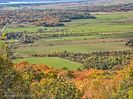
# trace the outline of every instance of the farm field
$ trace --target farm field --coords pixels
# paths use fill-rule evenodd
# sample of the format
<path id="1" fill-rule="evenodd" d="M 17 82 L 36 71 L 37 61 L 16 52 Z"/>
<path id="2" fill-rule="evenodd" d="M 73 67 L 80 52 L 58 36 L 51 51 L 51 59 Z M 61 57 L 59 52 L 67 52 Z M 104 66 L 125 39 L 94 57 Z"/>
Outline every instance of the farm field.
<path id="1" fill-rule="evenodd" d="M 98 13 L 99 14 L 93 13 L 96 17 L 96 19 L 84 19 L 74 20 L 71 22 L 65 23 L 64 22 L 65 26 L 59 27 L 47 27 L 37 26 L 33 27 L 35 26 L 29 27 L 12 27 L 12 25 L 8 27 L 5 31 L 6 32 L 25 32 L 23 31 L 32 32 L 37 32 L 39 28 L 40 29 L 47 29 L 47 31 L 51 31 L 52 33 L 82 33 L 88 33 L 92 34 L 97 33 L 110 33 L 115 32 L 113 33 L 120 32 L 131 32 L 133 30 L 132 26 L 133 28 L 133 12 L 131 11 L 129 12 L 117 13 L 113 12 L 115 13 L 103 13 L 105 14 L 101 13 L 102 14 Z M 60 32 L 62 31 L 57 32 L 53 32 L 52 31 L 56 29 L 64 29 L 68 31 L 66 32 Z M 46 31 L 45 33 L 47 33 Z"/>
<path id="2" fill-rule="evenodd" d="M 127 46 L 125 46 L 126 41 L 130 39 L 133 35 L 133 13 L 132 11 L 128 12 L 123 12 L 117 13 L 119 12 L 109 13 L 91 13 L 96 16 L 96 19 L 85 19 L 73 20 L 72 22 L 68 22 L 64 23 L 65 25 L 66 26 L 56 27 L 45 27 L 41 26 L 31 27 L 22 27 L 24 28 L 17 27 L 13 27 L 9 26 L 5 31 L 6 32 L 10 31 L 11 32 L 21 32 L 26 31 L 30 33 L 34 32 L 34 34 L 39 30 L 37 29 L 42 29 L 46 30 L 43 34 L 47 33 L 49 30 L 48 34 L 62 34 L 66 33 L 68 34 L 72 33 L 81 34 L 90 34 L 86 36 L 82 35 L 83 36 L 71 36 L 62 37 L 46 38 L 35 41 L 35 43 L 31 44 L 22 44 L 17 47 L 18 48 L 14 50 L 14 55 L 19 57 L 23 57 L 25 61 L 26 60 L 32 63 L 40 63 L 42 58 L 37 59 L 32 56 L 36 55 L 40 55 L 49 54 L 57 52 L 63 52 L 65 51 L 73 53 L 88 53 L 102 51 L 121 51 L 132 50 L 132 48 Z M 46 59 L 41 62 L 47 64 L 47 62 L 49 66 L 53 66 L 56 68 L 62 68 L 67 66 L 68 64 L 68 69 L 72 69 L 70 68 L 69 67 L 70 66 L 78 67 L 80 66 L 76 64 L 72 65 L 71 62 L 67 62 L 65 65 L 61 64 L 62 60 L 63 59 L 58 58 L 46 57 L 48 58 L 43 57 Z M 59 30 L 63 29 L 68 31 L 53 31 L 57 29 Z M 60 61 L 55 63 L 55 62 L 51 60 Z M 51 63 L 50 61 L 52 61 L 52 65 Z"/>
<path id="3" fill-rule="evenodd" d="M 56 52 L 65 52 L 63 51 L 78 53 L 87 53 L 99 51 L 112 51 L 131 50 L 131 48 L 130 47 L 126 47 L 125 44 L 124 39 L 118 39 L 120 40 L 112 39 L 106 39 L 102 40 L 102 38 L 100 43 L 100 40 L 70 40 L 72 41 L 68 40 L 63 40 L 47 41 L 43 40 L 39 41 L 32 45 L 22 45 L 15 51 L 18 53 L 20 53 L 25 56 L 25 55 L 38 54 L 44 54 Z"/>
<path id="4" fill-rule="evenodd" d="M 79 63 L 74 62 L 67 60 L 55 57 L 43 57 L 45 58 L 41 57 L 37 57 L 39 58 L 30 58 L 18 59 L 14 61 L 16 63 L 26 61 L 33 64 L 45 64 L 53 68 L 60 69 L 67 68 L 69 70 L 76 70 L 81 67 L 81 64 Z"/>

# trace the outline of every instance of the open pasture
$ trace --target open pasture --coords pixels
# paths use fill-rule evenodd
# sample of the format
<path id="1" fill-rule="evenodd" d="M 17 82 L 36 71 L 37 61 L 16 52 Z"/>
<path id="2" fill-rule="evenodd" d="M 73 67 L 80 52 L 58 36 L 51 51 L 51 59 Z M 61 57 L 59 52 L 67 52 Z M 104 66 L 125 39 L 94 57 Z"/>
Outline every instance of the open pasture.
<path id="1" fill-rule="evenodd" d="M 65 52 L 63 51 L 78 53 L 88 53 L 98 51 L 117 51 L 121 50 L 119 51 L 126 50 L 131 50 L 131 48 L 126 46 L 125 47 L 125 43 L 126 39 L 94 39 L 90 40 L 42 40 L 38 41 L 35 43 L 31 45 L 23 45 L 19 46 L 16 50 L 16 53 L 22 55 L 20 56 L 25 56 L 27 57 L 31 55 L 38 54 L 46 54 L 56 52 Z"/>
<path id="2" fill-rule="evenodd" d="M 110 33 L 125 32 L 129 32 L 133 31 L 133 12 L 124 12 L 119 13 L 113 12 L 115 13 L 91 13 L 96 16 L 96 19 L 85 19 L 73 20 L 70 22 L 64 22 L 65 26 L 59 27 L 47 27 L 39 26 L 23 27 L 13 27 L 9 26 L 5 31 L 6 32 L 25 32 L 23 31 L 32 32 L 37 32 L 39 28 L 40 29 L 43 29 L 48 30 L 44 33 L 48 33 L 47 32 L 47 31 L 51 31 L 51 33 L 55 34 L 58 33 L 88 33 L 92 34 L 97 33 Z M 68 31 L 52 31 L 55 30 L 57 29 L 63 29 Z"/>
<path id="3" fill-rule="evenodd" d="M 16 63 L 26 61 L 33 64 L 45 64 L 53 68 L 61 69 L 66 68 L 69 70 L 78 70 L 76 69 L 81 68 L 81 64 L 79 63 L 67 60 L 55 57 L 43 57 L 45 58 L 41 57 L 43 58 L 39 57 L 37 58 L 30 58 L 18 59 L 14 61 Z"/>
<path id="4" fill-rule="evenodd" d="M 52 34 L 55 33 L 56 34 L 63 33 L 81 33 L 85 34 L 87 33 L 91 35 L 85 36 L 75 36 L 63 37 L 59 38 L 59 37 L 52 38 L 42 39 L 35 41 L 35 43 L 31 44 L 22 44 L 17 47 L 18 48 L 14 50 L 16 56 L 25 57 L 27 57 L 22 60 L 27 60 L 32 63 L 43 63 L 49 66 L 55 66 L 55 68 L 61 68 L 66 67 L 64 60 L 63 61 L 59 58 L 57 59 L 49 57 L 50 58 L 45 58 L 45 60 L 42 58 L 35 58 L 31 55 L 40 55 L 47 54 L 55 52 L 63 52 L 65 51 L 75 53 L 89 53 L 99 51 L 119 51 L 132 50 L 132 48 L 127 46 L 125 46 L 126 41 L 130 39 L 129 38 L 133 37 L 133 21 L 132 16 L 133 18 L 133 12 L 123 12 L 119 13 L 92 13 L 98 18 L 94 19 L 87 19 L 73 20 L 72 22 L 64 23 L 66 25 L 62 27 L 39 27 L 19 28 L 15 29 L 10 27 L 5 30 L 6 32 L 11 31 L 21 32 L 25 30 L 30 32 L 34 32 L 36 33 L 39 29 L 43 29 L 52 32 L 48 32 Z M 64 29 L 68 31 L 64 32 L 64 31 L 53 32 L 53 30 L 57 30 L 55 29 Z M 69 65 L 67 63 L 68 69 L 74 67 L 68 67 L 71 66 L 76 66 L 73 64 Z M 55 61 L 60 61 L 58 62 L 56 63 Z M 79 66 L 78 64 L 75 65 Z M 59 62 L 61 62 L 63 63 L 59 63 Z"/>

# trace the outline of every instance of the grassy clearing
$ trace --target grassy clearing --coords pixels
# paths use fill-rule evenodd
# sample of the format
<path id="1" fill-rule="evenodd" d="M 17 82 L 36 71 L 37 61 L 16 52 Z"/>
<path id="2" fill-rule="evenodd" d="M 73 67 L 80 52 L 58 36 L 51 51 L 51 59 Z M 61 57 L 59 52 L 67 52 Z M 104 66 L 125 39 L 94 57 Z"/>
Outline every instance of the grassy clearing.
<path id="1" fill-rule="evenodd" d="M 71 61 L 59 58 L 55 57 L 45 57 L 43 58 L 40 57 L 36 58 L 30 58 L 18 59 L 14 61 L 16 63 L 24 61 L 28 61 L 29 63 L 36 64 L 45 64 L 49 66 L 54 68 L 61 69 L 65 67 L 66 68 L 70 70 L 76 70 L 81 67 L 81 64 Z"/>

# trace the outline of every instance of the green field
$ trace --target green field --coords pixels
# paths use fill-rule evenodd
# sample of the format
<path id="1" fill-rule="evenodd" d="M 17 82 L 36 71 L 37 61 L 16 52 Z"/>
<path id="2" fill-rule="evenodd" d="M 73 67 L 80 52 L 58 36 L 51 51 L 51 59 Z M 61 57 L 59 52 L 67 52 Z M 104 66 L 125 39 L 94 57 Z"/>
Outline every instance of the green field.
<path id="1" fill-rule="evenodd" d="M 20 27 L 12 28 L 14 27 L 9 27 L 4 31 L 7 32 L 17 32 L 26 31 L 31 32 L 35 32 L 39 31 L 37 30 L 41 28 L 43 29 L 47 29 L 48 31 L 52 31 L 54 29 L 67 29 L 67 33 L 88 33 L 92 34 L 97 33 L 104 33 L 121 32 L 128 32 L 133 31 L 133 12 L 125 12 L 121 13 L 111 13 L 97 14 L 93 14 L 98 18 L 94 19 L 85 19 L 73 20 L 72 22 L 64 23 L 66 25 L 62 27 L 44 27 L 40 26 L 32 27 Z M 65 33 L 63 32 L 52 32 L 55 33 Z"/>
<path id="2" fill-rule="evenodd" d="M 91 13 L 97 17 L 96 19 L 84 19 L 74 20 L 71 22 L 63 23 L 66 25 L 62 27 L 42 27 L 44 26 L 39 27 L 19 28 L 8 27 L 5 31 L 6 32 L 10 31 L 19 32 L 24 31 L 33 32 L 37 33 L 38 29 L 45 29 L 47 30 L 49 34 L 70 33 L 91 34 L 87 36 L 72 36 L 64 37 L 58 38 L 60 37 L 41 39 L 34 42 L 36 43 L 30 44 L 22 44 L 17 47 L 18 48 L 14 50 L 14 54 L 17 56 L 24 57 L 24 59 L 22 60 L 16 60 L 17 62 L 25 60 L 29 61 L 31 63 L 42 63 L 55 68 L 61 68 L 66 67 L 69 69 L 76 69 L 80 67 L 80 64 L 66 60 L 58 58 L 51 58 L 46 57 L 42 58 L 31 58 L 33 54 L 34 55 L 42 55 L 51 53 L 56 52 L 63 52 L 65 51 L 75 53 L 89 53 L 99 51 L 119 51 L 132 50 L 132 48 L 127 46 L 125 46 L 126 41 L 133 37 L 133 12 L 123 12 L 119 13 L 113 12 L 115 13 Z M 53 32 L 51 31 L 56 29 L 67 29 L 67 32 L 63 32 L 61 31 L 57 32 Z"/>
<path id="3" fill-rule="evenodd" d="M 132 49 L 130 47 L 126 47 L 125 44 L 125 42 L 108 42 L 110 41 L 103 43 L 105 42 L 100 42 L 94 43 L 89 40 L 87 41 L 86 39 L 86 43 L 84 40 L 84 42 L 79 40 L 78 42 L 78 39 L 76 43 L 76 41 L 65 41 L 67 40 L 60 42 L 62 41 L 55 41 L 55 43 L 51 43 L 54 41 L 49 42 L 51 41 L 47 41 L 43 40 L 38 42 L 32 46 L 28 45 L 30 46 L 22 46 L 16 50 L 18 53 L 25 54 L 42 54 L 56 52 L 62 52 L 64 51 L 78 53 L 86 53 L 98 51 L 115 51 L 124 50 L 128 50 Z"/>
<path id="4" fill-rule="evenodd" d="M 16 63 L 24 61 L 28 61 L 29 63 L 36 64 L 45 64 L 49 66 L 50 67 L 56 68 L 59 69 L 63 69 L 64 67 L 70 70 L 76 70 L 82 66 L 80 65 L 82 64 L 71 61 L 59 58 L 55 57 L 45 57 L 43 58 L 39 57 L 37 58 L 32 58 L 18 59 L 14 61 Z"/>

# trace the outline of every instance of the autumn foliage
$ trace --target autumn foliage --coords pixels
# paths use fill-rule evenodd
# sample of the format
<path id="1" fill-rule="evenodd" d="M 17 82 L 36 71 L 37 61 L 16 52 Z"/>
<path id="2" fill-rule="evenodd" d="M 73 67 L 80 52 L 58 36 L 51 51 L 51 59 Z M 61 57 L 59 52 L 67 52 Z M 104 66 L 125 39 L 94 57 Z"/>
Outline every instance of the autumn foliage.
<path id="1" fill-rule="evenodd" d="M 108 99 L 113 98 L 124 99 L 128 97 L 129 96 L 128 91 L 129 91 L 133 88 L 132 83 L 133 85 L 133 82 L 131 78 L 133 78 L 133 62 L 131 61 L 130 65 L 126 66 L 125 67 L 124 69 L 120 70 L 100 70 L 92 69 L 80 71 L 76 71 L 60 70 L 54 69 L 42 64 L 38 65 L 32 64 L 28 64 L 27 62 L 23 62 L 15 65 L 16 70 L 19 71 L 25 70 L 28 68 L 32 68 L 35 72 L 36 76 L 42 75 L 41 73 L 44 73 L 42 77 L 38 80 L 34 78 L 33 79 L 31 85 L 32 91 L 36 91 L 36 95 L 37 94 L 40 96 L 42 96 L 42 89 L 38 90 L 35 88 L 38 88 L 42 86 L 49 86 L 49 88 L 51 88 L 50 86 L 54 86 L 50 84 L 59 80 L 54 78 L 58 78 L 63 77 L 64 81 L 73 83 L 80 92 L 81 94 L 82 92 L 82 98 L 85 99 Z M 120 89 L 124 86 L 125 89 Z M 46 78 L 48 77 L 52 78 L 50 79 Z M 56 94 L 53 94 L 53 98 L 55 95 Z M 123 90 L 127 90 L 125 91 L 123 93 Z M 124 82 L 128 82 L 129 83 L 124 83 Z M 55 89 L 51 89 L 49 90 L 53 90 Z M 56 87 L 59 85 L 55 86 Z M 68 80 L 65 80 L 66 79 Z M 127 84 L 129 85 L 126 85 Z"/>
<path id="2" fill-rule="evenodd" d="M 0 93 L 2 96 L 15 95 L 20 97 L 23 96 L 28 96 L 29 98 L 33 97 L 42 98 L 45 96 L 46 99 L 98 99 L 127 99 L 132 96 L 133 88 L 133 59 L 130 63 L 130 64 L 119 70 L 111 70 L 113 69 L 107 70 L 99 70 L 95 69 L 81 70 L 74 71 L 66 70 L 62 70 L 51 68 L 49 66 L 42 64 L 30 64 L 27 62 L 22 62 L 17 64 L 13 64 L 8 58 L 8 54 L 4 55 L 0 55 L 0 73 L 1 74 L 0 79 Z"/>

